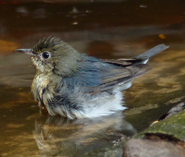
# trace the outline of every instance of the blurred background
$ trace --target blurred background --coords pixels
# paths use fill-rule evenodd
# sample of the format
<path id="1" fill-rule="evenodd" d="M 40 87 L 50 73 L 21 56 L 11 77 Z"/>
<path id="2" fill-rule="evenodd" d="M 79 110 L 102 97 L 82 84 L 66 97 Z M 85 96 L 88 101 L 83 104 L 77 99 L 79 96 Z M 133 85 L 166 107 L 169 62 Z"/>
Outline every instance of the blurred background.
<path id="1" fill-rule="evenodd" d="M 1 129 L 0 146 L 0 156 L 82 156 L 91 151 L 108 146 L 112 146 L 115 140 L 125 137 L 131 136 L 138 132 L 143 130 L 166 113 L 171 107 L 184 100 L 185 96 L 185 51 L 185 2 L 182 0 L 155 0 L 151 1 L 145 0 L 34 0 L 0 0 L 0 108 L 0 125 Z M 31 83 L 34 76 L 35 72 L 29 57 L 25 55 L 13 51 L 18 48 L 31 48 L 41 39 L 50 36 L 55 36 L 60 38 L 71 45 L 81 53 L 86 53 L 97 58 L 110 59 L 127 58 L 136 56 L 159 44 L 163 43 L 170 46 L 169 49 L 157 55 L 150 59 L 149 64 L 152 70 L 148 73 L 135 80 L 132 87 L 123 93 L 125 98 L 124 103 L 128 109 L 121 113 L 107 117 L 92 120 L 72 121 L 59 117 L 51 117 L 44 113 L 40 113 L 37 104 L 34 100 L 30 90 Z"/>

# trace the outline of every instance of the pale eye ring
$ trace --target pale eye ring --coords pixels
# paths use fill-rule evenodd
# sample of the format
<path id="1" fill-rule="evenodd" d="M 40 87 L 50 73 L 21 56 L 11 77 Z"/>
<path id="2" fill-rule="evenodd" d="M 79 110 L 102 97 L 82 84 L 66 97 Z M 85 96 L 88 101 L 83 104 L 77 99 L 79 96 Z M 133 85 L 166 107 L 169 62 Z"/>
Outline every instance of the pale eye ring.
<path id="1" fill-rule="evenodd" d="M 42 55 L 43 58 L 46 59 L 47 59 L 51 56 L 49 52 L 43 52 Z"/>

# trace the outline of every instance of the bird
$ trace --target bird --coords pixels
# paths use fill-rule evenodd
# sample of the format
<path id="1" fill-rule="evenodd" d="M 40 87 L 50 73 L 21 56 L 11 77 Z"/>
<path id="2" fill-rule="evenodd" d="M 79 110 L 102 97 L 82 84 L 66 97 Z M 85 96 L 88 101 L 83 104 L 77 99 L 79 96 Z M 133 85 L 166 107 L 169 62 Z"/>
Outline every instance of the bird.
<path id="1" fill-rule="evenodd" d="M 150 70 L 146 64 L 150 57 L 170 47 L 163 44 L 156 46 L 144 53 L 129 59 L 99 59 L 95 57 L 80 53 L 75 49 L 64 41 L 57 37 L 48 37 L 42 39 L 31 49 L 16 49 L 15 51 L 29 55 L 36 70 L 36 73 L 31 86 L 31 90 L 35 99 L 38 103 L 39 107 L 45 107 L 50 115 L 54 116 L 58 115 L 72 119 L 92 118 L 110 115 L 119 111 L 125 110 L 126 108 L 123 103 L 123 95 L 122 91 L 127 89 L 131 86 L 134 79 L 144 74 Z"/>

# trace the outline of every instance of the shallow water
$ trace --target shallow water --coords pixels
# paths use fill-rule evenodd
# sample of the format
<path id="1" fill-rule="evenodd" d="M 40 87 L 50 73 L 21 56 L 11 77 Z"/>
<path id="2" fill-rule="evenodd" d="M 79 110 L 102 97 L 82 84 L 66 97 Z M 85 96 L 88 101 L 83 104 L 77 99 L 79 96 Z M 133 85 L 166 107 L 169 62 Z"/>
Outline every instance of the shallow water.
<path id="1" fill-rule="evenodd" d="M 152 2 L 139 0 L 136 2 L 131 0 L 119 1 L 82 1 L 50 1 L 46 2 L 20 1 L 0 1 L 0 4 L 0 80 L 0 125 L 1 129 L 0 146 L 0 156 L 81 156 L 90 151 L 98 149 L 106 146 L 113 145 L 114 141 L 121 138 L 123 135 L 130 136 L 148 127 L 151 123 L 159 118 L 177 103 L 184 100 L 185 96 L 185 86 L 184 82 L 185 70 L 184 36 L 185 30 L 184 19 L 185 21 L 185 3 L 181 1 L 156 0 Z M 30 48 L 41 39 L 50 35 L 59 37 L 73 46 L 79 51 L 100 58 L 117 58 L 132 57 L 144 52 L 158 44 L 164 43 L 170 46 L 169 49 L 157 55 L 150 59 L 149 66 L 153 69 L 145 75 L 135 79 L 131 88 L 124 92 L 126 110 L 117 114 L 92 120 L 69 120 L 59 117 L 50 117 L 44 112 L 41 113 L 30 91 L 31 84 L 35 71 L 28 56 L 13 51 L 17 48 Z"/>

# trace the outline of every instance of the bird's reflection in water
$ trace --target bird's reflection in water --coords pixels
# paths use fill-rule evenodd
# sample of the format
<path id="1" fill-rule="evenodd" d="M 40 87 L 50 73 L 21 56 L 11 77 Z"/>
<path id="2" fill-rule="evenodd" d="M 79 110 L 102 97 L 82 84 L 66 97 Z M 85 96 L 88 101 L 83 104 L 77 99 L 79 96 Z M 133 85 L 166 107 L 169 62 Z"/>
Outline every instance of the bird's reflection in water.
<path id="1" fill-rule="evenodd" d="M 91 119 L 82 119 L 70 120 L 65 118 L 59 117 L 48 117 L 43 123 L 43 120 L 36 120 L 35 127 L 33 134 L 36 142 L 40 150 L 42 155 L 47 156 L 63 155 L 68 156 L 79 156 L 84 154 L 84 153 L 94 149 L 100 148 L 104 146 L 112 145 L 112 141 L 119 139 L 124 136 L 131 136 L 136 133 L 136 131 L 131 124 L 125 121 L 121 112 L 119 112 L 112 115 L 108 116 Z"/>

